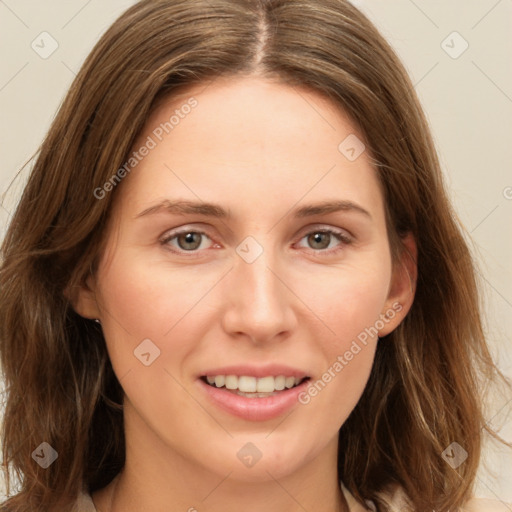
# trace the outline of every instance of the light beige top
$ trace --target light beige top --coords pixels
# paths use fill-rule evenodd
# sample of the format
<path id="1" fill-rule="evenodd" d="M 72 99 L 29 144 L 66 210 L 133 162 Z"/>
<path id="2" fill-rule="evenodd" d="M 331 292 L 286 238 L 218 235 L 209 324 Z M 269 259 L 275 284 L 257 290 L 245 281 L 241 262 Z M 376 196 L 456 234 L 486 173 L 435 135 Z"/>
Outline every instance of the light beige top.
<path id="1" fill-rule="evenodd" d="M 464 512 L 510 512 L 511 506 L 496 500 L 479 499 L 475 498 L 468 502 L 464 508 Z M 342 483 L 341 488 L 349 506 L 349 512 L 361 512 L 376 511 L 375 506 L 370 502 L 367 509 L 359 504 Z M 80 496 L 72 512 L 98 512 L 89 494 L 83 493 Z M 390 501 L 393 511 L 400 512 L 404 512 L 410 509 L 404 508 L 404 496 L 402 492 L 397 492 Z"/>

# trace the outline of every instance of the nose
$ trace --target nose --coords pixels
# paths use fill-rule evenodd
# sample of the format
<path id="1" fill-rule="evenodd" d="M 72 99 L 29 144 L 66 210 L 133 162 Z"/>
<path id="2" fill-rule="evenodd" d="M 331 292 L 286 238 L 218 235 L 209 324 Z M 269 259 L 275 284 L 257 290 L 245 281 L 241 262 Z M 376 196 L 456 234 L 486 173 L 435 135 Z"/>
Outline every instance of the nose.
<path id="1" fill-rule="evenodd" d="M 294 311 L 294 303 L 297 299 L 289 288 L 286 273 L 278 263 L 269 250 L 263 250 L 262 254 L 254 261 L 249 263 L 236 254 L 234 267 L 230 273 L 224 289 L 227 300 L 227 307 L 224 311 L 223 320 L 223 328 L 229 335 L 248 339 L 257 344 L 280 340 L 289 336 L 297 324 L 296 315 Z"/>

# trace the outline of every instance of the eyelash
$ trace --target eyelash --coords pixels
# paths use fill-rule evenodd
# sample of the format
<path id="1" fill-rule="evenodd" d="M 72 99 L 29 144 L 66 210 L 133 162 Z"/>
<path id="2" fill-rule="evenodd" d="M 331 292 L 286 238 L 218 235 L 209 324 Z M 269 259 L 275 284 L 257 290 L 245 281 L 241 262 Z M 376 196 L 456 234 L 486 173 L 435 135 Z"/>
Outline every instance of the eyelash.
<path id="1" fill-rule="evenodd" d="M 330 228 L 318 228 L 310 231 L 304 234 L 298 241 L 299 241 L 311 235 L 320 233 L 325 234 L 329 234 L 335 237 L 341 244 L 334 249 L 308 249 L 314 252 L 324 256 L 332 255 L 344 249 L 343 247 L 352 243 L 353 239 L 343 232 Z M 187 254 L 189 258 L 199 256 L 199 249 L 188 251 L 181 249 L 170 248 L 169 242 L 181 235 L 192 233 L 205 236 L 211 240 L 211 238 L 206 232 L 198 230 L 187 229 L 168 233 L 160 240 L 161 245 L 166 247 L 170 251 L 180 255 Z"/>

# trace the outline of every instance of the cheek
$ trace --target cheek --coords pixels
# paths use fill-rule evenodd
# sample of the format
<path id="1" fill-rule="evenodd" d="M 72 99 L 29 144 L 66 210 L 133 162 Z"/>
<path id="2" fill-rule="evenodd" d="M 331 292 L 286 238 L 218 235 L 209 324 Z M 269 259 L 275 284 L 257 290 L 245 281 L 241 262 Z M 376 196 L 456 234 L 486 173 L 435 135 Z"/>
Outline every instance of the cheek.
<path id="1" fill-rule="evenodd" d="M 179 269 L 171 272 L 160 265 L 119 254 L 99 275 L 101 286 L 100 298 L 104 316 L 102 327 L 113 368 L 128 400 L 138 412 L 144 414 L 149 424 L 153 414 L 163 425 L 176 425 L 175 411 L 180 410 L 182 414 L 198 414 L 180 383 L 185 381 L 185 367 L 181 364 L 194 349 L 194 345 L 187 342 L 194 330 L 199 308 L 193 309 L 210 287 L 210 283 L 190 279 L 190 275 Z M 195 282 L 199 284 L 191 286 Z"/>
<path id="2" fill-rule="evenodd" d="M 328 346 L 335 352 L 346 348 L 347 344 L 361 333 L 371 331 L 379 319 L 388 294 L 390 274 L 386 267 L 374 265 L 368 265 L 363 268 L 353 266 L 337 269 L 321 276 L 303 276 L 298 282 L 297 293 L 308 307 L 323 324 L 322 332 Z"/>
<path id="3" fill-rule="evenodd" d="M 184 361 L 197 347 L 197 343 L 212 320 L 211 315 L 212 308 L 205 308 L 210 290 L 214 287 L 219 278 L 218 272 L 201 272 L 198 265 L 196 269 L 178 267 L 172 268 L 161 261 L 148 261 L 128 252 L 118 253 L 108 266 L 100 271 L 99 278 L 101 289 L 99 296 L 101 307 L 104 312 L 102 326 L 112 363 L 118 375 L 123 375 L 130 371 L 140 371 L 140 361 L 136 359 L 138 353 L 142 350 L 141 345 L 159 356 L 154 365 L 164 365 L 179 378 L 181 370 L 180 362 Z"/>
<path id="4" fill-rule="evenodd" d="M 202 279 L 196 278 L 190 272 L 180 268 L 171 269 L 160 261 L 143 260 L 139 257 L 131 256 L 127 250 L 125 254 L 121 254 L 100 274 L 102 306 L 106 309 L 109 319 L 117 321 L 113 328 L 122 328 L 133 336 L 150 336 L 161 338 L 171 329 L 178 320 L 186 315 L 192 304 L 198 301 L 208 288 L 209 282 L 207 277 Z"/>
<path id="5" fill-rule="evenodd" d="M 323 373 L 315 378 L 301 398 L 301 402 L 308 407 L 320 411 L 330 411 L 328 420 L 321 413 L 322 421 L 328 421 L 333 431 L 341 426 L 357 403 L 363 392 L 371 372 L 377 343 L 377 334 L 381 311 L 387 297 L 390 275 L 385 266 L 367 265 L 364 269 L 356 267 L 337 269 L 336 275 L 328 275 L 324 279 L 304 280 L 300 293 L 304 301 L 321 321 L 318 332 L 311 334 L 312 350 L 322 352 L 324 364 Z M 312 286 L 314 280 L 316 287 Z"/>

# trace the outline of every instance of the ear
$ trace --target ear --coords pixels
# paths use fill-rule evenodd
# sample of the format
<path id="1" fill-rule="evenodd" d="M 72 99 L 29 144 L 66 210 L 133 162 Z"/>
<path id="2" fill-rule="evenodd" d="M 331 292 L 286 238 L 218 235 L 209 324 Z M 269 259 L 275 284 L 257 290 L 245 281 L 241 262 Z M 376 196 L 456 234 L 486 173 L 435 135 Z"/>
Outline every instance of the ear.
<path id="1" fill-rule="evenodd" d="M 402 321 L 409 311 L 413 303 L 415 294 L 417 277 L 417 247 L 412 233 L 408 233 L 400 242 L 404 245 L 401 256 L 401 261 L 397 263 L 394 269 L 390 285 L 388 296 L 383 310 L 380 315 L 385 325 L 378 332 L 379 337 L 385 336 L 393 331 Z"/>
<path id="2" fill-rule="evenodd" d="M 69 300 L 75 311 L 82 317 L 90 319 L 101 319 L 101 314 L 97 303 L 94 282 L 94 281 L 90 275 L 83 284 L 75 286 L 71 288 L 67 288 L 64 292 L 65 297 Z"/>

